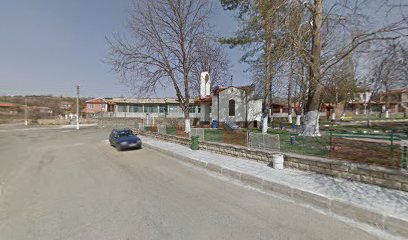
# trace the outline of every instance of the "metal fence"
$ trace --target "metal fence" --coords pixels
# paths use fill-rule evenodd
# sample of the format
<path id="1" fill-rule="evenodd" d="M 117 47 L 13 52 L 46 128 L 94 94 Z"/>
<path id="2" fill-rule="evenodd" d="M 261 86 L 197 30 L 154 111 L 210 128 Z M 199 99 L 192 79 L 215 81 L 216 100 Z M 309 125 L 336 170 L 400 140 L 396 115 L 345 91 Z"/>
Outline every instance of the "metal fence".
<path id="1" fill-rule="evenodd" d="M 222 130 L 223 132 L 223 142 L 229 144 L 245 146 L 249 145 L 248 144 L 247 131 L 241 130 L 236 130 L 232 131 Z"/>
<path id="2" fill-rule="evenodd" d="M 403 140 L 399 135 L 391 134 L 365 134 L 335 133 L 330 131 L 328 139 L 329 140 L 328 145 L 329 149 L 328 153 L 330 158 L 344 159 L 367 163 L 373 163 L 375 164 L 393 167 L 400 167 L 401 164 L 401 160 L 404 160 L 404 150 L 401 146 L 401 141 Z"/>
<path id="3" fill-rule="evenodd" d="M 167 129 L 166 125 L 158 125 L 157 129 L 157 133 L 161 134 L 165 134 L 163 135 L 167 134 Z"/>
<path id="4" fill-rule="evenodd" d="M 201 141 L 217 142 L 238 145 L 267 150 L 276 151 L 321 157 L 331 159 L 339 159 L 363 163 L 378 165 L 395 168 L 403 168 L 407 169 L 408 155 L 408 147 L 407 136 L 399 134 L 369 134 L 361 133 L 355 134 L 351 133 L 327 132 L 322 132 L 322 136 L 318 137 L 313 137 L 299 136 L 299 134 L 280 131 L 275 134 L 264 134 L 256 132 L 249 132 L 245 130 L 239 130 L 229 131 L 221 129 L 193 128 L 190 134 L 186 134 L 183 127 L 167 127 L 163 125 L 157 126 L 143 127 L 143 131 L 157 132 L 161 134 L 175 135 L 185 137 L 198 136 Z"/>
<path id="5" fill-rule="evenodd" d="M 204 141 L 205 139 L 205 133 L 204 135 L 205 129 L 203 128 L 191 128 L 190 137 L 193 136 L 198 136 L 199 138 L 199 140 Z"/>
<path id="6" fill-rule="evenodd" d="M 321 157 L 332 159 L 340 159 L 363 163 L 399 168 L 407 168 L 407 147 L 404 146 L 404 137 L 396 134 L 390 134 L 340 133 L 331 131 L 323 133 L 321 137 L 310 137 L 300 136 L 296 134 L 280 134 L 281 151 Z"/>
<path id="7" fill-rule="evenodd" d="M 408 140 L 402 140 L 400 145 L 401 149 L 401 154 L 400 167 L 403 168 L 407 169 L 408 167 Z"/>
<path id="8" fill-rule="evenodd" d="M 277 134 L 265 134 L 252 132 L 248 132 L 248 147 L 252 148 L 256 148 L 265 150 L 280 151 L 280 144 L 279 135 Z"/>
<path id="9" fill-rule="evenodd" d="M 324 135 L 320 137 L 312 137 L 300 136 L 297 134 L 281 133 L 283 134 L 279 134 L 280 146 L 280 150 L 283 152 L 295 153 L 305 155 L 315 156 L 320 157 L 324 157 L 324 158 L 328 157 L 327 140 L 326 136 Z"/>

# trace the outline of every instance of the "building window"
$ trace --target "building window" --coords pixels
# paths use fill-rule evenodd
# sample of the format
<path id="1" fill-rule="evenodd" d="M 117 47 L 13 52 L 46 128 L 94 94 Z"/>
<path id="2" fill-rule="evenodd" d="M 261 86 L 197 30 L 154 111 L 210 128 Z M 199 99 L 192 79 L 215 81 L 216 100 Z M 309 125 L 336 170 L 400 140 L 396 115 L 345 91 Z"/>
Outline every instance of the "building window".
<path id="1" fill-rule="evenodd" d="M 117 106 L 118 112 L 127 112 L 127 105 L 119 105 Z"/>
<path id="2" fill-rule="evenodd" d="M 129 107 L 129 111 L 131 112 L 142 113 L 143 111 L 143 109 L 142 105 L 130 105 Z"/>
<path id="3" fill-rule="evenodd" d="M 166 113 L 167 111 L 167 110 L 166 106 L 162 105 L 160 105 L 159 108 L 159 113 Z"/>
<path id="4" fill-rule="evenodd" d="M 189 112 L 191 113 L 195 113 L 195 108 L 197 108 L 193 105 L 194 106 L 190 106 Z"/>
<path id="5" fill-rule="evenodd" d="M 179 111 L 179 107 L 176 105 L 170 105 L 169 108 L 169 113 L 178 113 Z"/>
<path id="6" fill-rule="evenodd" d="M 233 100 L 229 100 L 229 116 L 235 116 L 235 101 Z"/>
<path id="7" fill-rule="evenodd" d="M 198 113 L 201 113 L 201 106 L 197 106 Z"/>
<path id="8" fill-rule="evenodd" d="M 158 109 L 157 110 L 157 105 L 145 105 L 144 108 L 145 113 L 157 113 Z"/>

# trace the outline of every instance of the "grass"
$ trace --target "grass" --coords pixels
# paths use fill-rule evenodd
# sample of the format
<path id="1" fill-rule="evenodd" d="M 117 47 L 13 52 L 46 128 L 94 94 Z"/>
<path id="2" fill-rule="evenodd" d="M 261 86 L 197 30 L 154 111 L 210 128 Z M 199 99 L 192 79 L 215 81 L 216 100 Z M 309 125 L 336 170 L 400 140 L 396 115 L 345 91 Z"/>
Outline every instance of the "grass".
<path id="1" fill-rule="evenodd" d="M 279 134 L 280 146 L 282 152 L 288 152 L 306 155 L 322 157 L 327 157 L 327 136 L 317 137 L 304 137 L 293 135 L 287 133 L 285 134 Z M 293 145 L 291 142 L 291 137 L 294 137 L 295 141 Z"/>
<path id="2" fill-rule="evenodd" d="M 291 134 L 290 131 L 269 129 L 267 134 L 279 134 L 280 151 L 291 153 L 327 158 L 342 159 L 357 162 L 373 164 L 385 166 L 398 167 L 401 156 L 401 151 L 398 144 L 390 146 L 390 135 L 378 134 L 350 134 L 338 131 L 333 134 L 331 140 L 328 132 L 322 132 L 323 136 L 319 137 L 309 137 L 299 136 L 295 134 Z M 222 129 L 204 129 L 204 137 L 205 141 L 247 146 L 247 130 L 235 131 L 225 131 Z M 179 135 L 179 130 L 174 127 L 167 127 L 167 134 L 172 135 Z M 339 126 L 348 128 L 346 130 L 355 129 L 359 129 L 359 126 Z M 394 141 L 398 141 L 401 136 L 394 133 Z M 248 131 L 260 133 L 260 129 L 249 129 Z M 295 141 L 290 142 L 293 137 Z"/>
<path id="3" fill-rule="evenodd" d="M 246 130 L 236 131 L 226 131 L 222 129 L 205 129 L 204 132 L 204 140 L 206 141 L 223 143 L 247 146 L 247 132 Z"/>
<path id="4" fill-rule="evenodd" d="M 397 133 L 404 133 L 408 135 L 408 123 L 376 123 L 370 127 L 362 125 L 339 125 L 321 126 L 321 131 L 326 131 L 333 130 L 337 132 L 366 132 L 371 133 L 375 131 L 379 132 L 380 133 L 386 133 L 390 132 Z"/>
<path id="5" fill-rule="evenodd" d="M 176 135 L 176 128 L 174 127 L 167 127 L 166 129 L 166 133 L 169 135 Z"/>
<path id="6" fill-rule="evenodd" d="M 224 130 L 218 129 L 205 129 L 204 132 L 204 137 L 205 141 L 218 142 L 224 143 Z"/>

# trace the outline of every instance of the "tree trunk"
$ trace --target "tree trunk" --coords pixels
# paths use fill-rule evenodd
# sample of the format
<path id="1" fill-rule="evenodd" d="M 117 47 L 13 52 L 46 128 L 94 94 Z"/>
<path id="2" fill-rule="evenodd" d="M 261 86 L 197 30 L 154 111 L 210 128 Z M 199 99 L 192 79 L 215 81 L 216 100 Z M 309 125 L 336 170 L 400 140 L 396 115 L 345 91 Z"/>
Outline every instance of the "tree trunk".
<path id="1" fill-rule="evenodd" d="M 306 113 L 304 119 L 304 129 L 301 135 L 308 136 L 320 136 L 319 123 L 319 113 L 320 97 L 322 89 L 320 85 L 321 73 L 320 74 L 321 66 L 321 37 L 322 15 L 322 0 L 315 0 L 314 6 L 312 26 L 312 40 L 311 59 L 311 64 L 309 68 L 309 86 L 308 99 L 306 109 Z"/>
<path id="2" fill-rule="evenodd" d="M 296 126 L 300 126 L 301 124 L 301 116 L 302 115 L 298 114 L 296 116 Z"/>
<path id="3" fill-rule="evenodd" d="M 186 133 L 190 133 L 191 131 L 190 123 L 189 110 L 187 107 L 184 111 L 185 127 L 185 131 Z"/>
<path id="4" fill-rule="evenodd" d="M 367 121 L 367 126 L 370 127 L 372 126 L 371 119 L 371 105 L 369 102 L 368 107 L 368 112 L 366 109 Z"/>
<path id="5" fill-rule="evenodd" d="M 292 124 L 292 91 L 293 79 L 294 71 L 293 62 L 292 60 L 290 67 L 290 72 L 288 86 L 288 123 Z"/>
<path id="6" fill-rule="evenodd" d="M 387 94 L 385 97 L 385 118 L 389 118 L 389 97 Z M 389 90 L 388 86 L 386 86 L 385 91 L 386 95 L 389 91 Z"/>
<path id="7" fill-rule="evenodd" d="M 265 57 L 265 85 L 263 103 L 262 127 L 262 133 L 265 134 L 267 133 L 268 125 L 268 121 L 270 113 L 271 94 L 272 84 L 272 65 L 271 67 L 272 61 L 272 18 L 272 11 L 270 8 L 265 19 L 265 27 L 267 34 L 264 51 Z"/>

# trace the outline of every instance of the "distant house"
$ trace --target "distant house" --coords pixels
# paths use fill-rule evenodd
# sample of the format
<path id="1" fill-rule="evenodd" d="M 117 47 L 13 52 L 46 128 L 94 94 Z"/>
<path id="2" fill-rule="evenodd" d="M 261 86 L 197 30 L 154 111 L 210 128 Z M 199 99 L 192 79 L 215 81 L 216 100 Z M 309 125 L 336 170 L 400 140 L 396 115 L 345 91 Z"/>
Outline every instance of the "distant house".
<path id="1" fill-rule="evenodd" d="M 100 113 L 105 113 L 109 111 L 113 111 L 112 107 L 113 105 L 114 104 L 110 104 L 109 99 L 101 98 L 97 98 L 93 99 L 86 101 L 86 106 L 85 110 L 81 111 L 84 113 L 89 117 L 89 116 L 93 117 L 94 116 L 102 114 Z"/>
<path id="2" fill-rule="evenodd" d="M 408 88 L 403 89 L 394 89 L 387 92 L 382 92 L 377 94 L 375 98 L 371 99 L 371 95 L 372 93 L 368 91 L 359 93 L 357 98 L 349 102 L 345 103 L 344 109 L 347 114 L 353 114 L 357 115 L 362 114 L 366 114 L 370 104 L 372 112 L 383 112 L 386 108 L 388 102 L 388 109 L 389 113 L 395 113 L 408 112 Z"/>
<path id="3" fill-rule="evenodd" d="M 18 106 L 16 104 L 4 102 L 0 102 L 0 114 L 14 115 L 18 113 Z"/>
<path id="4" fill-rule="evenodd" d="M 67 111 L 71 110 L 73 105 L 73 103 L 71 102 L 65 101 L 63 101 L 59 103 L 59 108 L 64 110 Z"/>
<path id="5" fill-rule="evenodd" d="M 381 93 L 380 96 L 379 100 L 382 104 L 386 105 L 388 101 L 388 109 L 390 113 L 404 112 L 408 112 L 408 88 L 404 88 L 402 89 L 394 89 L 387 92 Z"/>
<path id="6" fill-rule="evenodd" d="M 38 106 L 31 106 L 27 107 L 27 108 L 30 113 L 37 113 L 44 116 L 52 116 L 53 112 L 53 110 L 52 109 L 48 107 Z"/>
<path id="7" fill-rule="evenodd" d="M 16 104 L 4 102 L 0 102 L 0 109 L 7 109 L 16 108 L 17 106 Z"/>

